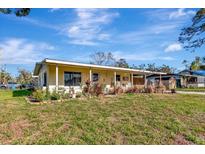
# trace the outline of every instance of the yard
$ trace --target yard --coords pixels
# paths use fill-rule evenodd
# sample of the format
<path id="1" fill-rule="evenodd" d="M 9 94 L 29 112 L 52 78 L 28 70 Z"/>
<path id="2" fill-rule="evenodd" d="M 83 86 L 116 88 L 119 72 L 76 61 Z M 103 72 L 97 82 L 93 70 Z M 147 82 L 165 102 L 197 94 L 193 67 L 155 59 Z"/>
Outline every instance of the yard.
<path id="1" fill-rule="evenodd" d="M 201 88 L 178 88 L 175 90 L 180 91 L 194 92 L 205 92 L 205 88 L 203 87 L 199 87 Z"/>
<path id="2" fill-rule="evenodd" d="M 12 97 L 12 91 L 0 91 L 0 144 L 205 144 L 205 96 L 200 95 L 160 94 L 126 94 L 115 97 L 105 98 L 96 98 L 81 100 L 76 99 L 61 103 L 45 104 L 39 105 L 26 103 L 23 97 Z"/>

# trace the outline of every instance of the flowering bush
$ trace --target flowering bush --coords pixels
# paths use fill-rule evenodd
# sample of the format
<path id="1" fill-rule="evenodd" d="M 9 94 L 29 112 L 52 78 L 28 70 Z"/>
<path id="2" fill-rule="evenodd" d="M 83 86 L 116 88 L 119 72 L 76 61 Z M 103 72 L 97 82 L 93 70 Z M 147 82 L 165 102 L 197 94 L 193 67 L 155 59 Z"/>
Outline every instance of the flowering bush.
<path id="1" fill-rule="evenodd" d="M 122 88 L 120 87 L 115 87 L 114 90 L 115 95 L 116 94 L 120 94 L 124 92 Z"/>
<path id="2" fill-rule="evenodd" d="M 103 84 L 95 83 L 94 82 L 92 85 L 90 81 L 86 81 L 86 84 L 83 89 L 83 94 L 86 96 L 98 96 L 103 94 L 104 85 Z"/>
<path id="3" fill-rule="evenodd" d="M 87 96 L 90 95 L 91 91 L 91 83 L 88 79 L 85 83 L 85 86 L 84 86 L 82 91 L 83 95 Z"/>

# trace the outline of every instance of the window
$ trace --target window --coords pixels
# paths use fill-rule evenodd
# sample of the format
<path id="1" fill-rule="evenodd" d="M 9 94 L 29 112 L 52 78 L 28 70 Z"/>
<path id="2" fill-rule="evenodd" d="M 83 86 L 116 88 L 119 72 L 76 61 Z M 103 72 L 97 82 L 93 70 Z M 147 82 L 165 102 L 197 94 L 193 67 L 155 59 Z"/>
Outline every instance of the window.
<path id="1" fill-rule="evenodd" d="M 92 76 L 92 80 L 93 82 L 97 82 L 99 79 L 99 74 L 97 73 L 93 73 Z"/>
<path id="2" fill-rule="evenodd" d="M 43 75 L 43 86 L 47 86 L 47 74 L 46 71 Z"/>
<path id="3" fill-rule="evenodd" d="M 203 77 L 198 77 L 198 83 L 204 83 L 205 82 L 205 78 Z"/>
<path id="4" fill-rule="evenodd" d="M 67 86 L 80 86 L 81 82 L 81 73 L 79 72 L 64 72 L 64 85 Z"/>
<path id="5" fill-rule="evenodd" d="M 120 75 L 116 75 L 116 81 L 120 81 Z"/>

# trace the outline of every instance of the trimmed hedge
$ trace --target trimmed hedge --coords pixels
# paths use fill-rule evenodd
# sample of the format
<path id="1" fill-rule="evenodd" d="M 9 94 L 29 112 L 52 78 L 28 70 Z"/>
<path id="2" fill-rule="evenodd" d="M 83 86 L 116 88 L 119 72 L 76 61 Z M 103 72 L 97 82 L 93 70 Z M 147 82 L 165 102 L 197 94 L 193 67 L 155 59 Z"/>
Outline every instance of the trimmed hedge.
<path id="1" fill-rule="evenodd" d="M 25 90 L 14 90 L 13 93 L 13 97 L 17 97 L 26 96 L 30 96 L 32 93 L 32 91 L 24 89 Z"/>

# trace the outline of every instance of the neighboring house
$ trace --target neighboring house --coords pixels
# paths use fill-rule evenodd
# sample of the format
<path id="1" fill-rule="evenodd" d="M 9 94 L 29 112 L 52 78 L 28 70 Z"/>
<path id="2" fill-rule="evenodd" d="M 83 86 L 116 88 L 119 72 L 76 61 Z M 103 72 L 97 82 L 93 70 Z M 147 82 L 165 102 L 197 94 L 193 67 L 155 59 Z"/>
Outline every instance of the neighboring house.
<path id="1" fill-rule="evenodd" d="M 158 84 L 160 80 L 160 77 L 161 79 L 161 83 L 167 88 L 165 89 L 170 89 L 171 84 L 171 80 L 173 77 L 176 81 L 176 87 L 181 87 L 181 79 L 179 75 L 177 74 L 164 74 L 160 76 L 161 75 L 154 74 L 155 75 L 151 75 L 147 77 L 147 80 L 149 80 L 153 83 L 155 84 L 153 85 L 158 85 Z"/>
<path id="2" fill-rule="evenodd" d="M 184 87 L 205 87 L 205 70 L 194 70 L 196 71 L 188 70 L 184 70 L 180 72 L 179 73 L 180 77 L 181 75 L 181 86 Z"/>
<path id="3" fill-rule="evenodd" d="M 97 82 L 105 85 L 105 87 L 109 89 L 111 87 L 116 86 L 120 86 L 126 88 L 136 85 L 146 86 L 146 76 L 153 74 L 166 74 L 161 72 L 154 72 L 134 69 L 115 67 L 98 65 L 81 63 L 67 61 L 48 59 L 46 59 L 39 63 L 36 63 L 33 75 L 38 76 L 38 86 L 42 88 L 48 88 L 50 91 L 55 90 L 59 90 L 60 87 L 68 91 L 71 86 L 75 89 L 75 92 L 82 90 L 82 86 L 85 86 L 86 81 Z"/>
<path id="4" fill-rule="evenodd" d="M 161 82 L 165 85 L 167 89 L 169 89 L 171 77 L 174 77 L 172 78 L 176 79 L 176 87 L 180 88 L 183 87 L 205 87 L 205 71 L 203 70 L 194 71 L 188 70 L 184 70 L 176 74 L 169 74 L 161 75 Z M 147 77 L 147 79 L 154 83 L 158 83 L 160 79 L 160 75 L 155 74 Z"/>

